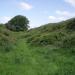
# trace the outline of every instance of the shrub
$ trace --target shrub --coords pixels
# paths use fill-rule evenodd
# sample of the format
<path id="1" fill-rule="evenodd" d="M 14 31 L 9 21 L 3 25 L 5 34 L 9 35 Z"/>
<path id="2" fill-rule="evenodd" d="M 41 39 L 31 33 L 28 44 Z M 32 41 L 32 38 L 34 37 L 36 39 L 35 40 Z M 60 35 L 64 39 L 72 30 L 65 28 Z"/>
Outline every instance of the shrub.
<path id="1" fill-rule="evenodd" d="M 13 41 L 11 40 L 13 39 L 9 39 L 11 38 L 2 34 L 0 34 L 0 51 L 3 52 L 8 52 L 12 50 L 14 45 Z"/>
<path id="2" fill-rule="evenodd" d="M 66 37 L 65 36 L 65 40 L 64 38 L 62 42 L 62 47 L 65 48 L 75 48 L 75 35 L 71 35 Z"/>
<path id="3" fill-rule="evenodd" d="M 71 30 L 75 30 L 75 18 L 70 20 L 69 20 L 64 24 L 66 24 L 66 28 Z"/>

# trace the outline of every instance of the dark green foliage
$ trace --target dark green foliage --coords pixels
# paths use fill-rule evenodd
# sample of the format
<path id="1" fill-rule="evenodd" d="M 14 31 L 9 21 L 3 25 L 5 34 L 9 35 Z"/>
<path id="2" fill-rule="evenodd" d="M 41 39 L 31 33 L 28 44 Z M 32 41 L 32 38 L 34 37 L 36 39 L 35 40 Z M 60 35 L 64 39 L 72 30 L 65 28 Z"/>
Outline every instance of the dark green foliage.
<path id="1" fill-rule="evenodd" d="M 26 30 L 24 31 L 28 30 L 29 25 L 28 27 L 29 21 L 25 16 L 17 15 L 19 16 L 16 16 L 9 21 L 7 21 L 9 22 L 5 24 L 8 29 L 14 31 L 23 31 Z"/>
<path id="2" fill-rule="evenodd" d="M 21 59 L 16 57 L 15 60 L 15 64 L 19 64 L 23 61 L 19 60 Z"/>
<path id="3" fill-rule="evenodd" d="M 13 43 L 10 39 L 9 37 L 2 35 L 0 35 L 0 51 L 3 52 L 7 52 L 11 51 L 13 47 Z"/>
<path id="4" fill-rule="evenodd" d="M 75 48 L 75 35 L 74 34 L 69 36 L 67 36 L 64 40 L 63 38 L 62 44 L 64 45 L 61 45 L 65 48 Z"/>
<path id="5" fill-rule="evenodd" d="M 67 20 L 65 24 L 66 24 L 66 28 L 70 30 L 75 30 L 75 18 L 72 19 L 68 20 Z"/>
<path id="6" fill-rule="evenodd" d="M 8 52 L 12 51 L 13 47 L 15 42 L 14 41 L 16 40 L 9 35 L 11 34 L 9 30 L 5 29 L 5 27 L 3 26 L 1 27 L 0 28 L 0 52 Z"/>

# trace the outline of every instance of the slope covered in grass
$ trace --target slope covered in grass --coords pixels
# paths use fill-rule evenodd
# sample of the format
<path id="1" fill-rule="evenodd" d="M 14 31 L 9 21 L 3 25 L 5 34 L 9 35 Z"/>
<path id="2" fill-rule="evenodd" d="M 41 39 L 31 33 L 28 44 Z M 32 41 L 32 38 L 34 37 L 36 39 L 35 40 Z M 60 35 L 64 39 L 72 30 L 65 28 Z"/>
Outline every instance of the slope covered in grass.
<path id="1" fill-rule="evenodd" d="M 52 45 L 58 47 L 67 48 L 71 47 L 69 48 L 73 47 L 71 48 L 75 47 L 75 18 L 72 18 L 74 19 L 70 19 L 62 22 L 56 23 L 54 23 L 50 24 L 52 23 L 39 27 L 40 28 L 31 29 L 27 34 L 26 36 L 25 34 L 25 38 L 27 38 L 27 42 L 33 45 L 42 45 L 40 46 L 48 45 Z"/>
<path id="2" fill-rule="evenodd" d="M 74 26 L 68 27 L 68 25 L 74 25 L 75 19 L 71 19 L 64 22 L 56 23 L 52 24 L 48 24 L 38 28 L 32 29 L 26 32 L 13 32 L 6 29 L 5 26 L 0 26 L 0 75 L 75 75 L 75 31 Z"/>

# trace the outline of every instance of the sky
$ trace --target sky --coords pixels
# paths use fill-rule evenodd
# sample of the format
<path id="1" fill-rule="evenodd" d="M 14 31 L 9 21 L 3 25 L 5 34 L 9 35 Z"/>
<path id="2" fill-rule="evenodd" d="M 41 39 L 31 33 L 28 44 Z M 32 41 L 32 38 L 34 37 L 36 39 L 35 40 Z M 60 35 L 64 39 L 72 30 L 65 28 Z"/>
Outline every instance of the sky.
<path id="1" fill-rule="evenodd" d="M 75 0 L 0 0 L 0 23 L 6 23 L 12 18 L 17 15 L 21 15 L 25 16 L 29 19 L 30 23 L 29 25 L 31 28 L 38 27 L 47 23 L 53 23 L 58 22 L 71 18 L 75 17 Z"/>

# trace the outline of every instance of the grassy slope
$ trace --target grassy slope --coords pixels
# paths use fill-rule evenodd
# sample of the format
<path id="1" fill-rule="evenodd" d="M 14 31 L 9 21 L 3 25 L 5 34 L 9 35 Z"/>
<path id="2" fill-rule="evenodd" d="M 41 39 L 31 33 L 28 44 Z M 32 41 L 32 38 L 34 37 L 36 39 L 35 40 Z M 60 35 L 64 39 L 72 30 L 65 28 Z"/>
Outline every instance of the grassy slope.
<path id="1" fill-rule="evenodd" d="M 52 45 L 57 47 L 68 48 L 75 48 L 75 19 L 71 19 L 69 20 L 57 23 L 52 24 L 48 24 L 40 27 L 38 28 L 32 29 L 29 31 L 28 32 L 26 35 L 23 35 L 24 38 L 27 38 L 27 43 L 31 43 L 29 44 L 39 46 Z"/>
<path id="2" fill-rule="evenodd" d="M 28 40 L 24 37 L 31 37 L 30 34 L 34 34 L 36 32 L 38 33 L 35 35 L 41 34 L 43 37 L 43 35 L 45 32 L 48 34 L 49 32 L 48 30 L 47 33 L 46 31 L 43 32 L 38 30 L 40 29 L 39 27 L 37 30 L 35 29 L 28 32 L 26 33 L 29 34 L 30 35 L 25 35 L 27 34 L 23 32 L 18 32 L 20 33 L 14 32 L 12 32 L 7 30 L 3 27 L 0 27 L 2 30 L 0 32 L 1 37 L 3 36 L 8 37 L 3 39 L 11 38 L 10 39 L 11 41 L 7 40 L 6 43 L 7 41 L 10 43 L 3 44 L 1 49 L 1 46 L 0 49 L 0 75 L 75 75 L 75 49 L 73 48 L 69 49 L 71 48 L 59 48 L 55 46 L 55 44 L 44 46 L 33 46 L 28 44 L 26 40 Z M 70 34 L 74 34 L 74 32 L 70 32 L 72 33 L 68 33 Z M 12 44 L 13 48 L 10 45 L 12 41 Z M 8 49 L 7 45 L 9 45 L 10 46 Z M 0 42 L 2 41 L 4 40 L 0 40 Z M 6 35 L 9 34 L 9 36 Z M 53 31 L 52 33 L 54 33 Z"/>

